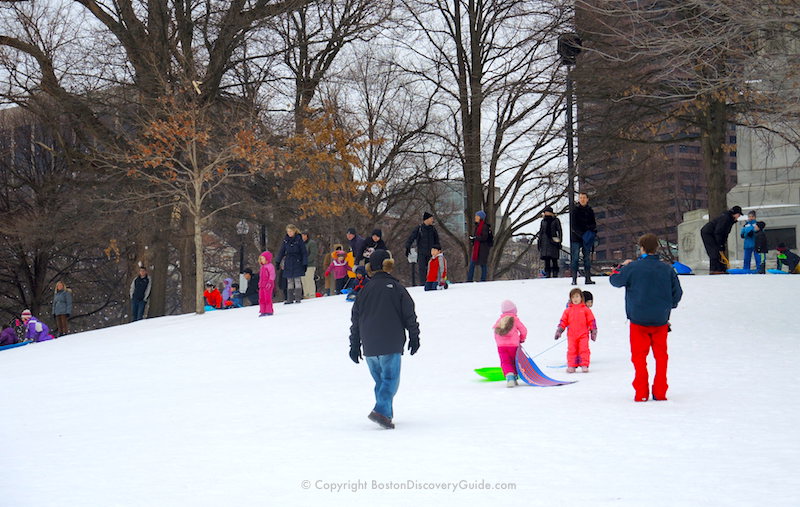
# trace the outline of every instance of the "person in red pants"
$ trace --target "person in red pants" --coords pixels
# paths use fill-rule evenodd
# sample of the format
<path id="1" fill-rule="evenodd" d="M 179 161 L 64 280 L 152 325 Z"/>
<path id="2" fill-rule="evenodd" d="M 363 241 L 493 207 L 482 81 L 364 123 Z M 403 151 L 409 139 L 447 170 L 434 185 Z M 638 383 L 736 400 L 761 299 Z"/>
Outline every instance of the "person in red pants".
<path id="1" fill-rule="evenodd" d="M 663 401 L 667 399 L 667 339 L 671 309 L 676 308 L 682 297 L 682 288 L 675 272 L 669 265 L 660 261 L 657 252 L 660 240 L 653 234 L 645 234 L 639 238 L 638 244 L 642 255 L 635 261 L 628 259 L 611 274 L 609 281 L 613 287 L 626 287 L 625 303 L 627 317 L 630 321 L 631 358 L 635 371 L 635 376 L 632 384 L 635 391 L 635 401 L 640 402 L 647 401 L 651 394 L 647 364 L 647 356 L 652 348 L 656 365 L 656 370 L 652 388 L 653 400 Z"/>

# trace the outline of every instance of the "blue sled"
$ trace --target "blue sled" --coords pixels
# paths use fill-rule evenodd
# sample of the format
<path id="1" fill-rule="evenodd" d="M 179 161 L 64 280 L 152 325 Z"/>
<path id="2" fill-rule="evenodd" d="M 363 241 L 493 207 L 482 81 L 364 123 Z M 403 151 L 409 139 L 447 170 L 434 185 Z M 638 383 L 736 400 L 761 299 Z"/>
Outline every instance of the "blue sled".
<path id="1" fill-rule="evenodd" d="M 24 341 L 17 343 L 8 345 L 0 346 L 0 351 L 4 350 L 18 347 L 26 345 L 33 342 L 29 341 Z"/>

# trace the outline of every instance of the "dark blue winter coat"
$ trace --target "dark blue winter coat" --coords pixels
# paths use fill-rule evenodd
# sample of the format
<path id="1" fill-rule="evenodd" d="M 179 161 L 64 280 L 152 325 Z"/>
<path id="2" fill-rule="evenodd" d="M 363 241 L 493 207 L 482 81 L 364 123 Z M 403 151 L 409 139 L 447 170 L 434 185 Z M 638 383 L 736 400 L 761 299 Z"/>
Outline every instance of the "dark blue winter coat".
<path id="1" fill-rule="evenodd" d="M 302 277 L 305 273 L 308 263 L 308 256 L 305 244 L 300 234 L 296 234 L 291 237 L 287 234 L 284 239 L 280 250 L 275 262 L 278 266 L 283 260 L 283 277 L 288 279 Z"/>
<path id="2" fill-rule="evenodd" d="M 660 261 L 657 255 L 649 255 L 626 265 L 611 275 L 610 282 L 613 287 L 626 287 L 625 303 L 627 317 L 632 323 L 644 326 L 661 326 L 668 323 L 672 307 L 676 308 L 682 296 L 682 289 L 676 273 L 670 266 Z"/>
<path id="3" fill-rule="evenodd" d="M 363 259 L 363 253 L 365 249 L 366 239 L 359 235 L 355 235 L 349 242 L 351 248 L 353 253 L 356 264 L 360 263 Z"/>

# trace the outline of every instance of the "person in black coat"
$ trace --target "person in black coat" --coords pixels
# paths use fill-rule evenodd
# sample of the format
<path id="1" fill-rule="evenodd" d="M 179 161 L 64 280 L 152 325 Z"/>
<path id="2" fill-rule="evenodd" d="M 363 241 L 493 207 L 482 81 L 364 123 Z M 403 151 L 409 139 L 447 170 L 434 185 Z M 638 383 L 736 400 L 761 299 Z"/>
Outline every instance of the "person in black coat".
<path id="1" fill-rule="evenodd" d="M 424 285 L 427 273 L 428 262 L 431 258 L 431 247 L 440 243 L 438 232 L 434 225 L 434 216 L 424 211 L 422 224 L 413 229 L 405 244 L 405 253 L 407 258 L 410 254 L 412 245 L 416 242 L 417 248 L 417 265 L 419 278 L 418 279 L 417 285 Z"/>
<path id="2" fill-rule="evenodd" d="M 764 231 L 766 224 L 762 221 L 756 222 L 755 241 L 755 257 L 758 273 L 765 274 L 766 270 L 766 257 L 768 253 L 768 245 L 766 233 Z"/>
<path id="3" fill-rule="evenodd" d="M 247 286 L 245 292 L 242 294 L 243 302 L 249 305 L 259 305 L 259 275 L 254 273 L 250 267 L 244 269 L 243 273 L 244 277 L 247 282 Z"/>
<path id="4" fill-rule="evenodd" d="M 367 263 L 373 251 L 380 249 L 383 250 L 388 250 L 385 243 L 382 238 L 382 231 L 379 229 L 374 229 L 371 234 L 370 238 L 366 240 L 364 250 L 362 254 L 362 257 Z"/>
<path id="5" fill-rule="evenodd" d="M 380 249 L 372 253 L 369 263 L 370 281 L 360 292 L 353 306 L 351 317 L 349 357 L 356 363 L 364 356 L 375 383 L 374 391 L 376 403 L 368 418 L 387 429 L 394 429 L 393 416 L 393 398 L 398 390 L 401 361 L 408 331 L 408 349 L 413 356 L 420 348 L 420 332 L 413 300 L 403 285 L 390 274 L 394 266 L 394 262 L 387 251 Z"/>
<path id="6" fill-rule="evenodd" d="M 742 209 L 738 206 L 733 206 L 730 210 L 726 211 L 716 218 L 710 221 L 701 228 L 701 237 L 707 253 L 709 257 L 709 271 L 712 273 L 724 273 L 727 267 L 722 263 L 721 254 L 726 251 L 727 239 L 730 232 L 733 226 L 742 214 Z"/>
<path id="7" fill-rule="evenodd" d="M 559 272 L 558 261 L 560 254 L 563 235 L 560 221 L 554 214 L 552 206 L 546 206 L 543 211 L 544 216 L 541 222 L 538 238 L 538 246 L 540 257 L 545 263 L 545 278 L 557 278 Z"/>
<path id="8" fill-rule="evenodd" d="M 346 236 L 352 250 L 355 261 L 355 264 L 360 264 L 364 261 L 363 254 L 365 248 L 366 240 L 362 236 L 358 235 L 355 228 L 349 228 L 347 231 Z"/>
<path id="9" fill-rule="evenodd" d="M 587 193 L 581 192 L 579 195 L 579 202 L 574 204 L 570 213 L 570 245 L 572 280 L 572 285 L 577 285 L 578 267 L 579 258 L 581 251 L 583 252 L 585 284 L 595 284 L 591 279 L 591 255 L 597 231 L 596 221 L 594 211 L 588 204 L 589 198 Z"/>
<path id="10" fill-rule="evenodd" d="M 285 304 L 299 303 L 302 301 L 303 293 L 301 278 L 305 273 L 308 265 L 308 255 L 306 247 L 297 227 L 289 223 L 286 229 L 287 233 L 284 239 L 277 257 L 275 261 L 277 265 L 283 264 L 282 276 L 285 278 L 287 283 Z"/>

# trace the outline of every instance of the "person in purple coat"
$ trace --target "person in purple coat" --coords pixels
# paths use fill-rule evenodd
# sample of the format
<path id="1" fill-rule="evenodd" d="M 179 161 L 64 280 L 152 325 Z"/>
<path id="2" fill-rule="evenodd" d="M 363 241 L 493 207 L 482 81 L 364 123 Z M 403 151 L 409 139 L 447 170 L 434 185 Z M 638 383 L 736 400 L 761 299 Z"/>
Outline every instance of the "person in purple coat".
<path id="1" fill-rule="evenodd" d="M 0 346 L 12 345 L 17 343 L 17 339 L 16 334 L 13 328 L 6 324 L 4 324 L 3 327 L 2 332 L 0 332 Z"/>
<path id="2" fill-rule="evenodd" d="M 22 312 L 21 317 L 26 326 L 26 331 L 25 340 L 39 342 L 49 340 L 53 338 L 50 334 L 48 326 L 33 316 L 30 310 L 27 309 Z"/>

